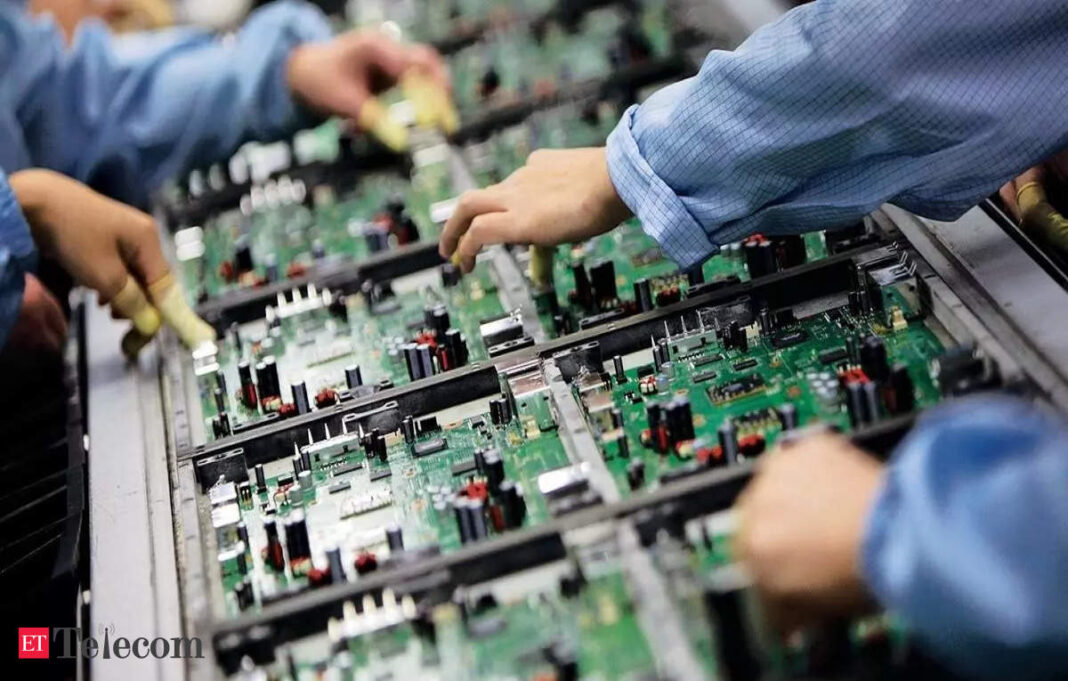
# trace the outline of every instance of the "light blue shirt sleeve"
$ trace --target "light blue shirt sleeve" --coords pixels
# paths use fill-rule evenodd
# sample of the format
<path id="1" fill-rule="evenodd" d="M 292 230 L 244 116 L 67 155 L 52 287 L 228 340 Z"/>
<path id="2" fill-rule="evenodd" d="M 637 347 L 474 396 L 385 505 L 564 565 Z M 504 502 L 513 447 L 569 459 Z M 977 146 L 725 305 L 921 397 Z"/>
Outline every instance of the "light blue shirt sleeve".
<path id="1" fill-rule="evenodd" d="M 223 159 L 245 141 L 279 138 L 305 122 L 286 84 L 285 67 L 290 50 L 300 43 L 327 39 L 332 32 L 323 14 L 307 3 L 283 0 L 255 12 L 237 34 L 220 37 L 199 29 L 181 28 L 130 38 L 115 38 L 100 22 L 88 21 L 78 29 L 73 47 L 68 50 L 50 19 L 32 19 L 8 2 L 0 2 L 0 137 L 0 165 L 9 171 L 31 166 L 55 169 L 125 201 L 142 203 L 163 181 L 190 167 Z"/>
<path id="2" fill-rule="evenodd" d="M 1068 424 L 1024 401 L 990 396 L 962 400 L 928 412 L 897 450 L 888 468 L 888 475 L 868 521 L 863 556 L 864 576 L 883 606 L 902 617 L 936 655 L 970 677 L 1014 680 L 1068 678 Z"/>
<path id="3" fill-rule="evenodd" d="M 935 219 L 954 219 L 1020 171 L 1068 145 L 1068 4 L 1061 0 L 820 0 L 795 9 L 757 32 L 735 51 L 711 51 L 697 76 L 665 88 L 626 112 L 606 144 L 610 175 L 620 196 L 669 255 L 685 268 L 701 261 L 725 244 L 755 232 L 778 234 L 849 224 L 887 201 Z"/>
<path id="4" fill-rule="evenodd" d="M 0 169 L 0 347 L 6 344 L 19 311 L 25 284 L 25 274 L 34 271 L 36 264 L 37 252 L 26 221 L 15 196 L 8 182 L 7 175 Z"/>

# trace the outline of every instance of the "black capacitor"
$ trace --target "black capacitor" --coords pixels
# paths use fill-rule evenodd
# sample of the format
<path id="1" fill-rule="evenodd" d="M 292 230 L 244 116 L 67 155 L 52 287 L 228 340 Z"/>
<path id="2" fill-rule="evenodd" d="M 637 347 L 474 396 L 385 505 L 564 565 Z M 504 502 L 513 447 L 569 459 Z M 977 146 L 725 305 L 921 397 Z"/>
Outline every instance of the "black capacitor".
<path id="1" fill-rule="evenodd" d="M 744 243 L 743 249 L 750 278 L 755 279 L 776 272 L 776 263 L 774 249 L 770 242 L 761 242 L 755 240 Z"/>
<path id="2" fill-rule="evenodd" d="M 256 464 L 254 467 L 254 475 L 257 487 L 257 491 L 265 491 L 267 487 L 264 468 L 262 464 Z"/>
<path id="3" fill-rule="evenodd" d="M 224 391 L 216 387 L 213 394 L 215 404 L 217 412 L 221 414 L 227 411 L 226 399 Z"/>
<path id="4" fill-rule="evenodd" d="M 860 381 L 852 381 L 846 385 L 847 408 L 853 428 L 868 423 L 868 417 L 866 411 L 866 402 L 864 394 L 864 389 Z"/>
<path id="5" fill-rule="evenodd" d="M 440 343 L 443 342 L 445 333 L 449 329 L 451 325 L 449 314 L 444 305 L 436 305 L 431 311 L 428 327 L 434 332 L 436 340 Z"/>
<path id="6" fill-rule="evenodd" d="M 473 455 L 473 459 L 475 464 L 475 469 L 479 475 L 485 476 L 485 452 L 481 449 L 476 449 Z"/>
<path id="7" fill-rule="evenodd" d="M 502 507 L 505 524 L 508 527 L 513 529 L 521 526 L 525 517 L 526 511 L 525 501 L 520 493 L 516 484 L 510 480 L 506 480 L 501 483 L 498 496 Z"/>
<path id="8" fill-rule="evenodd" d="M 278 375 L 278 371 L 275 357 L 272 355 L 265 357 L 262 363 L 264 366 L 265 376 L 267 377 L 271 391 L 266 395 L 264 395 L 262 385 L 260 391 L 262 397 L 281 397 L 280 383 Z"/>
<path id="9" fill-rule="evenodd" d="M 739 450 L 736 426 L 732 420 L 728 419 L 722 424 L 718 430 L 718 438 L 723 454 L 722 461 L 725 463 L 737 463 L 739 456 Z"/>
<path id="10" fill-rule="evenodd" d="M 243 342 L 240 331 L 240 325 L 236 322 L 232 322 L 229 327 L 229 331 L 232 342 L 236 353 L 239 357 L 243 351 Z"/>
<path id="11" fill-rule="evenodd" d="M 240 273 L 250 272 L 254 269 L 254 265 L 250 246 L 246 238 L 241 238 L 235 246 L 234 259 L 235 270 Z"/>
<path id="12" fill-rule="evenodd" d="M 576 301 L 584 308 L 591 309 L 594 301 L 592 287 L 586 270 L 582 262 L 578 262 L 571 265 L 571 269 L 575 285 L 573 293 Z"/>
<path id="13" fill-rule="evenodd" d="M 417 344 L 418 359 L 420 368 L 420 374 L 422 378 L 427 378 L 433 376 L 435 372 L 434 367 L 433 358 L 429 344 Z"/>
<path id="14" fill-rule="evenodd" d="M 716 644 L 723 670 L 727 681 L 756 681 L 761 678 L 762 673 L 759 661 L 751 645 L 744 601 L 745 595 L 742 589 L 729 587 L 723 588 L 714 585 L 705 589 L 703 601 L 707 612 L 714 625 Z"/>
<path id="15" fill-rule="evenodd" d="M 891 369 L 888 384 L 888 406 L 891 414 L 904 414 L 912 411 L 915 406 L 915 400 L 914 385 L 905 364 L 895 364 Z"/>
<path id="16" fill-rule="evenodd" d="M 345 368 L 345 373 L 346 385 L 350 390 L 363 385 L 362 373 L 360 365 L 350 365 Z"/>
<path id="17" fill-rule="evenodd" d="M 633 492 L 639 489 L 645 484 L 645 462 L 640 459 L 636 459 L 628 464 L 626 472 L 629 487 Z"/>
<path id="18" fill-rule="evenodd" d="M 849 336 L 845 338 L 845 348 L 849 364 L 856 365 L 860 363 L 860 357 L 858 339 L 854 336 Z"/>
<path id="19" fill-rule="evenodd" d="M 460 283 L 462 272 L 455 264 L 449 262 L 441 265 L 440 269 L 442 282 L 443 286 L 447 288 L 455 286 Z"/>
<path id="20" fill-rule="evenodd" d="M 878 386 L 875 383 L 867 382 L 862 384 L 863 393 L 865 405 L 865 414 L 868 423 L 876 423 L 880 418 L 881 414 L 881 410 L 878 390 Z"/>
<path id="21" fill-rule="evenodd" d="M 402 528 L 396 524 L 386 527 L 386 535 L 389 548 L 391 553 L 402 551 L 404 547 L 403 535 Z"/>
<path id="22" fill-rule="evenodd" d="M 303 513 L 294 512 L 285 524 L 286 544 L 291 565 L 295 561 L 310 558 L 310 547 L 307 528 Z"/>
<path id="23" fill-rule="evenodd" d="M 886 347 L 882 339 L 877 336 L 871 335 L 863 339 L 860 348 L 860 365 L 869 379 L 880 384 L 885 383 L 889 375 L 889 366 Z"/>
<path id="24" fill-rule="evenodd" d="M 410 379 L 413 381 L 423 378 L 422 369 L 422 365 L 419 359 L 419 354 L 418 345 L 414 343 L 405 343 L 400 348 L 404 355 Z"/>
<path id="25" fill-rule="evenodd" d="M 299 454 L 294 454 L 291 458 L 291 464 L 293 472 L 294 479 L 298 478 L 300 473 L 303 469 L 302 462 L 301 458 Z"/>
<path id="26" fill-rule="evenodd" d="M 279 538 L 276 520 L 271 519 L 264 522 L 264 529 L 267 537 L 266 554 L 265 560 L 274 570 L 279 571 L 284 570 L 284 556 Z"/>
<path id="27" fill-rule="evenodd" d="M 628 440 L 625 434 L 616 440 L 617 448 L 617 455 L 619 458 L 626 459 L 630 457 L 629 444 Z"/>
<path id="28" fill-rule="evenodd" d="M 613 428 L 621 428 L 623 425 L 623 418 L 621 410 L 617 408 L 612 408 L 610 412 L 610 416 Z"/>
<path id="29" fill-rule="evenodd" d="M 326 550 L 326 556 L 330 573 L 331 583 L 337 584 L 346 581 L 346 575 L 340 549 L 336 546 Z"/>
<path id="30" fill-rule="evenodd" d="M 251 366 L 247 360 L 241 360 L 238 364 L 238 369 L 242 403 L 247 408 L 254 408 L 257 402 L 256 387 L 253 382 Z"/>
<path id="31" fill-rule="evenodd" d="M 777 408 L 776 411 L 782 430 L 786 431 L 795 430 L 798 426 L 798 411 L 795 405 L 791 403 L 785 403 Z"/>
<path id="32" fill-rule="evenodd" d="M 388 452 L 386 439 L 377 429 L 373 429 L 371 435 L 371 454 L 376 457 L 382 462 L 386 462 L 388 459 Z"/>
<path id="33" fill-rule="evenodd" d="M 695 438 L 691 405 L 688 399 L 684 397 L 679 397 L 670 404 L 668 409 L 672 409 L 674 413 L 674 422 L 670 423 L 669 427 L 674 441 L 679 442 L 691 440 Z"/>
<path id="34" fill-rule="evenodd" d="M 247 552 L 249 548 L 249 542 L 247 526 L 243 521 L 238 523 L 237 528 L 238 539 L 244 544 L 245 550 Z"/>
<path id="35" fill-rule="evenodd" d="M 761 331 L 765 336 L 769 336 L 773 333 L 774 329 L 773 319 L 767 306 L 762 306 L 758 313 L 758 323 Z"/>
<path id="36" fill-rule="evenodd" d="M 223 413 L 212 420 L 212 427 L 214 435 L 217 439 L 225 437 L 230 435 L 230 424 L 228 414 Z"/>
<path id="37" fill-rule="evenodd" d="M 310 453 L 307 448 L 300 450 L 301 463 L 303 470 L 312 471 Z"/>
<path id="38" fill-rule="evenodd" d="M 454 516 L 456 520 L 461 543 L 465 544 L 471 541 L 473 533 L 472 521 L 469 510 L 467 508 L 467 498 L 458 496 L 453 501 L 453 506 Z"/>
<path id="39" fill-rule="evenodd" d="M 589 274 L 592 281 L 593 294 L 597 303 L 602 307 L 606 307 L 618 299 L 614 261 L 610 260 L 602 260 L 590 266 Z"/>
<path id="40" fill-rule="evenodd" d="M 377 253 L 388 249 L 389 245 L 389 232 L 376 227 L 372 227 L 364 230 L 364 237 L 369 253 Z"/>
<path id="41" fill-rule="evenodd" d="M 216 372 L 215 376 L 216 380 L 216 388 L 225 396 L 228 394 L 226 377 L 224 372 L 221 369 Z"/>
<path id="42" fill-rule="evenodd" d="M 488 528 L 484 506 L 484 502 L 479 499 L 470 499 L 467 505 L 470 513 L 473 539 L 478 540 L 485 539 L 488 535 Z"/>
<path id="43" fill-rule="evenodd" d="M 444 338 L 444 346 L 447 350 L 450 358 L 450 369 L 465 366 L 468 360 L 468 350 L 464 339 L 460 330 L 455 328 L 450 328 L 445 331 Z"/>
<path id="44" fill-rule="evenodd" d="M 745 328 L 740 325 L 737 321 L 732 321 L 730 325 L 731 340 L 731 344 L 733 348 L 741 352 L 748 352 L 748 337 Z"/>
<path id="45" fill-rule="evenodd" d="M 627 383 L 627 378 L 625 374 L 623 361 L 621 355 L 617 355 L 612 357 L 615 381 L 617 385 L 621 385 Z"/>
<path id="46" fill-rule="evenodd" d="M 250 581 L 246 578 L 236 586 L 234 591 L 240 611 L 246 609 L 254 602 L 254 593 Z"/>
<path id="47" fill-rule="evenodd" d="M 641 278 L 633 284 L 635 300 L 640 312 L 647 312 L 654 309 L 654 300 L 652 294 L 650 281 L 646 278 Z"/>
<path id="48" fill-rule="evenodd" d="M 410 444 L 414 442 L 416 437 L 416 434 L 414 418 L 410 415 L 404 417 L 401 423 L 401 429 L 406 443 Z"/>
<path id="49" fill-rule="evenodd" d="M 804 239 L 802 235 L 786 235 L 788 236 L 777 237 L 773 240 L 777 247 L 779 267 L 783 269 L 797 266 L 804 263 L 807 258 L 807 254 Z"/>
<path id="50" fill-rule="evenodd" d="M 695 266 L 686 271 L 688 284 L 691 287 L 699 285 L 705 282 L 705 278 L 703 269 L 701 265 Z"/>
<path id="51" fill-rule="evenodd" d="M 488 490 L 491 494 L 497 495 L 504 480 L 505 476 L 505 472 L 503 460 L 497 448 L 483 452 L 483 458 L 484 474 L 486 478 Z"/>
<path id="52" fill-rule="evenodd" d="M 302 415 L 310 412 L 310 405 L 306 385 L 303 381 L 291 384 L 291 390 L 293 402 L 296 408 L 297 413 Z"/>
<path id="53" fill-rule="evenodd" d="M 558 335 L 566 335 L 572 332 L 571 329 L 571 321 L 568 315 L 561 313 L 553 314 L 553 326 L 554 332 Z"/>
<path id="54" fill-rule="evenodd" d="M 646 413 L 648 425 L 651 430 L 655 430 L 660 425 L 663 418 L 663 407 L 657 403 L 648 403 L 646 407 Z"/>

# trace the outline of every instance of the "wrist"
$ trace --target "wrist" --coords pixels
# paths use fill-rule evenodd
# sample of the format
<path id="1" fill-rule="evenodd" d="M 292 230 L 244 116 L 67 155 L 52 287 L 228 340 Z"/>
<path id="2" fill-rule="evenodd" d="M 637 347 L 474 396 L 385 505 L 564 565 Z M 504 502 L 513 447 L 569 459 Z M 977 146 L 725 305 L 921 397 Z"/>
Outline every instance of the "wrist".
<path id="1" fill-rule="evenodd" d="M 632 217 L 633 213 L 621 197 L 615 186 L 609 169 L 606 148 L 601 147 L 601 158 L 604 164 L 603 171 L 600 175 L 601 180 L 597 195 L 600 206 L 599 213 L 605 217 L 605 221 L 608 225 L 607 229 L 611 229 Z"/>

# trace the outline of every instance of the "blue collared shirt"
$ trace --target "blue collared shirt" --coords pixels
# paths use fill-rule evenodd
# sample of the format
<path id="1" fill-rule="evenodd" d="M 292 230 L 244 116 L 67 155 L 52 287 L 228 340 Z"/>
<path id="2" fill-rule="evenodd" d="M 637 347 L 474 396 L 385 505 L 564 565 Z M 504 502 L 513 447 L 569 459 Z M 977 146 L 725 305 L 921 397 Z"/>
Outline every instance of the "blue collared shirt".
<path id="1" fill-rule="evenodd" d="M 886 480 L 868 519 L 862 561 L 867 582 L 880 602 L 903 619 L 935 654 L 968 677 L 1019 680 L 1068 678 L 1068 429 L 1063 417 L 1011 398 L 988 396 L 967 399 L 935 409 L 924 415 L 891 459 Z"/>
<path id="2" fill-rule="evenodd" d="M 36 250 L 28 226 L 8 181 L 7 175 L 0 169 L 0 348 L 6 343 L 19 310 L 24 289 L 25 274 L 33 272 L 36 264 Z"/>
<path id="3" fill-rule="evenodd" d="M 778 21 L 758 31 L 736 50 L 710 52 L 698 76 L 663 89 L 626 113 L 606 144 L 610 173 L 616 189 L 647 230 L 683 268 L 702 261 L 723 245 L 755 232 L 778 234 L 849 224 L 888 201 L 929 218 L 954 219 L 1019 172 L 1068 145 L 1068 4 L 1062 0 L 820 0 L 790 11 Z"/>
<path id="4" fill-rule="evenodd" d="M 128 37 L 115 37 L 97 20 L 86 20 L 78 29 L 73 46 L 68 50 L 50 18 L 32 19 L 18 6 L 0 0 L 0 167 L 9 172 L 31 166 L 55 169 L 121 200 L 142 204 L 152 190 L 191 166 L 223 160 L 245 141 L 280 138 L 304 121 L 286 83 L 285 68 L 289 52 L 299 43 L 327 39 L 332 31 L 323 14 L 307 3 L 282 0 L 254 13 L 236 35 L 223 37 L 195 28 L 180 28 Z"/>
<path id="5" fill-rule="evenodd" d="M 0 168 L 11 172 L 31 166 L 57 170 L 121 200 L 140 205 L 164 181 L 193 166 L 223 160 L 245 141 L 280 138 L 307 122 L 290 94 L 284 71 L 288 54 L 297 44 L 330 38 L 331 30 L 324 16 L 311 5 L 293 0 L 282 0 L 254 13 L 236 35 L 221 38 L 203 30 L 184 28 L 119 38 L 93 19 L 78 28 L 73 48 L 68 49 L 51 19 L 31 19 L 19 5 L 0 0 Z M 31 238 L 5 179 L 0 194 L 0 341 L 6 341 L 19 309 L 25 275 L 36 259 Z"/>

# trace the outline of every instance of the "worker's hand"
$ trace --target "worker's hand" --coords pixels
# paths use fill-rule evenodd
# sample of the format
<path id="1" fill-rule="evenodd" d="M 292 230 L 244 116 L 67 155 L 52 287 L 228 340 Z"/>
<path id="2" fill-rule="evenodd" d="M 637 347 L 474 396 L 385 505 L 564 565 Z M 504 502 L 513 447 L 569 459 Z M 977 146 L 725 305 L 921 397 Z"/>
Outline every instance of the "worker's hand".
<path id="1" fill-rule="evenodd" d="M 163 255 L 154 221 L 149 215 L 97 193 L 80 183 L 52 171 L 33 169 L 17 172 L 10 176 L 10 183 L 27 218 L 35 241 L 42 253 L 57 260 L 77 282 L 98 292 L 101 303 L 108 303 L 121 291 L 130 275 L 144 287 L 161 279 L 170 272 Z"/>
<path id="2" fill-rule="evenodd" d="M 42 284 L 35 276 L 26 273 L 24 290 L 18 314 L 8 340 L 7 347 L 16 348 L 20 350 L 49 355 L 57 355 L 61 353 L 67 334 L 67 323 L 60 303 Z"/>
<path id="3" fill-rule="evenodd" d="M 287 65 L 287 79 L 291 90 L 308 106 L 320 112 L 344 117 L 353 121 L 360 120 L 362 107 L 367 100 L 377 93 L 395 85 L 406 72 L 413 70 L 422 73 L 446 90 L 450 88 L 448 73 L 439 55 L 432 49 L 423 45 L 408 46 L 398 42 L 379 31 L 351 31 L 324 43 L 309 43 L 296 47 L 289 57 Z"/>
<path id="4" fill-rule="evenodd" d="M 1028 184 L 1036 182 L 1040 184 L 1044 183 L 1046 172 L 1044 166 L 1041 165 L 1030 168 L 1016 178 L 1007 183 L 999 190 L 999 194 L 1006 208 L 1017 221 L 1022 219 L 1018 205 L 1018 194 L 1020 189 Z"/>
<path id="5" fill-rule="evenodd" d="M 604 148 L 584 148 L 569 150 L 539 150 L 532 153 L 526 164 L 500 183 L 484 189 L 470 191 L 462 195 L 441 236 L 440 249 L 442 257 L 457 259 L 466 273 L 473 268 L 476 255 L 486 245 L 504 243 L 546 245 L 583 241 L 608 231 L 630 216 L 630 211 L 617 194 L 609 175 Z"/>
<path id="6" fill-rule="evenodd" d="M 861 576 L 861 548 L 867 518 L 883 478 L 882 466 L 840 436 L 823 432 L 776 449 L 762 461 L 756 476 L 737 501 L 738 526 L 734 547 L 736 557 L 748 568 L 771 625 L 785 635 L 803 626 L 863 611 L 871 603 Z"/>

